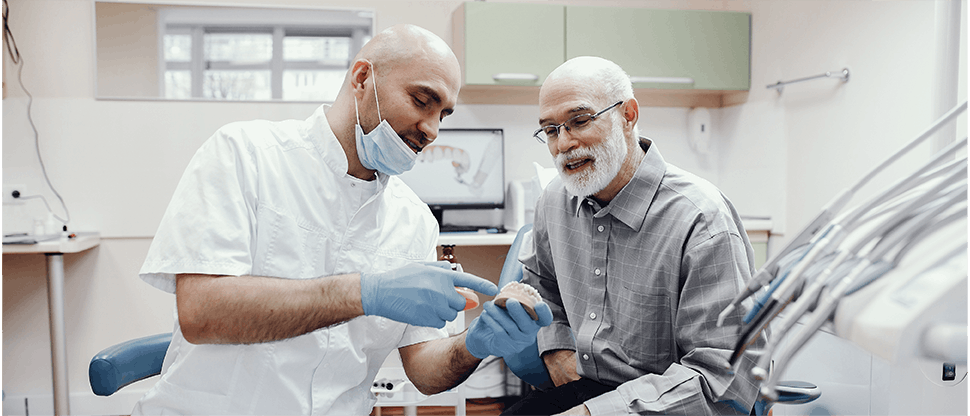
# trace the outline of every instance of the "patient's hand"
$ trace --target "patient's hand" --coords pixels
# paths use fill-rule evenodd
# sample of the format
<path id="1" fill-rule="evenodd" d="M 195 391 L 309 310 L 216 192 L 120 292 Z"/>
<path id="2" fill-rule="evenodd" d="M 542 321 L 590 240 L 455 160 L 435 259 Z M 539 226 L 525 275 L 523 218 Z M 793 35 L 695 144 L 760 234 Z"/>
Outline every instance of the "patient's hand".
<path id="1" fill-rule="evenodd" d="M 550 374 L 551 379 L 555 386 L 561 386 L 573 381 L 579 380 L 580 378 L 577 372 L 577 354 L 571 350 L 555 350 L 543 354 L 542 358 Z"/>

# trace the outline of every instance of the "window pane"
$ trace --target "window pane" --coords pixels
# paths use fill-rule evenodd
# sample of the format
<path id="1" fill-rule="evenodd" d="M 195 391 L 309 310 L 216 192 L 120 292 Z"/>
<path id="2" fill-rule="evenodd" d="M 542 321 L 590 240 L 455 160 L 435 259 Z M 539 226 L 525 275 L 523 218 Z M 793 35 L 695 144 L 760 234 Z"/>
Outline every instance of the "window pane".
<path id="1" fill-rule="evenodd" d="M 191 35 L 185 34 L 166 34 L 163 39 L 164 45 L 164 57 L 166 61 L 186 62 L 191 61 Z"/>
<path id="2" fill-rule="evenodd" d="M 346 70 L 329 70 L 297 71 L 291 70 L 283 72 L 283 84 L 282 99 L 287 100 L 314 101 L 332 101 L 334 100 L 346 74 Z"/>
<path id="3" fill-rule="evenodd" d="M 269 62 L 272 58 L 272 35 L 260 33 L 205 33 L 204 38 L 204 45 L 205 61 L 230 61 L 251 63 L 258 62 Z"/>
<path id="4" fill-rule="evenodd" d="M 167 70 L 165 73 L 165 98 L 174 99 L 187 99 L 191 98 L 191 72 L 186 70 L 185 71 L 181 70 L 177 71 L 173 70 Z"/>
<path id="5" fill-rule="evenodd" d="M 205 71 L 203 82 L 203 98 L 223 100 L 271 100 L 270 71 L 228 71 Z"/>
<path id="6" fill-rule="evenodd" d="M 345 67 L 349 65 L 350 55 L 350 39 L 345 37 L 320 37 L 298 36 L 286 36 L 283 41 L 283 55 L 285 61 L 324 61 L 329 64 L 340 65 Z"/>

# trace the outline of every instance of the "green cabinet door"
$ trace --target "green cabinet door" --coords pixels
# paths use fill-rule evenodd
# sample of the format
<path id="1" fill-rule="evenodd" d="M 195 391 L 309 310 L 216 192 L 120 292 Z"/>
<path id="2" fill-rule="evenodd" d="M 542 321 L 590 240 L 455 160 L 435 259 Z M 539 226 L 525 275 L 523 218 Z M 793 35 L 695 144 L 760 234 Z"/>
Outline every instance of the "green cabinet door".
<path id="1" fill-rule="evenodd" d="M 465 23 L 456 30 L 463 30 L 463 45 L 454 45 L 464 50 L 465 85 L 524 85 L 539 86 L 550 72 L 564 62 L 565 52 L 564 39 L 565 7 L 560 5 L 510 3 L 466 2 L 459 11 Z"/>
<path id="2" fill-rule="evenodd" d="M 589 55 L 610 59 L 622 67 L 634 80 L 636 88 L 727 90 L 748 90 L 750 86 L 750 36 L 751 18 L 749 13 L 731 12 L 566 6 L 566 58 Z"/>

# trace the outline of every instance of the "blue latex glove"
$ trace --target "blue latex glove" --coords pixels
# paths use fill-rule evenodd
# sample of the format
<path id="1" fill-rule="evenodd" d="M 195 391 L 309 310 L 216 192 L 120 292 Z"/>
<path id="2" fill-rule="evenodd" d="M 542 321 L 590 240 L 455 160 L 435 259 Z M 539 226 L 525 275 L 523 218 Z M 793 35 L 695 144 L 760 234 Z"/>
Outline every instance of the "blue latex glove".
<path id="1" fill-rule="evenodd" d="M 376 315 L 412 325 L 443 328 L 447 322 L 455 319 L 458 312 L 464 310 L 466 299 L 455 290 L 455 286 L 465 287 L 487 295 L 494 296 L 499 292 L 495 283 L 470 274 L 451 270 L 450 263 L 442 261 L 433 263 L 413 263 L 390 271 L 371 273 L 361 273 L 361 300 L 365 315 Z"/>
<path id="2" fill-rule="evenodd" d="M 483 359 L 490 355 L 503 356 L 514 354 L 531 345 L 536 339 L 536 335 L 540 328 L 551 324 L 553 318 L 551 311 L 547 304 L 543 302 L 538 303 L 534 309 L 539 319 L 535 320 L 525 311 L 520 302 L 514 299 L 508 299 L 505 310 L 491 301 L 484 303 L 482 314 L 471 323 L 466 334 L 466 347 L 471 354 L 477 358 Z"/>

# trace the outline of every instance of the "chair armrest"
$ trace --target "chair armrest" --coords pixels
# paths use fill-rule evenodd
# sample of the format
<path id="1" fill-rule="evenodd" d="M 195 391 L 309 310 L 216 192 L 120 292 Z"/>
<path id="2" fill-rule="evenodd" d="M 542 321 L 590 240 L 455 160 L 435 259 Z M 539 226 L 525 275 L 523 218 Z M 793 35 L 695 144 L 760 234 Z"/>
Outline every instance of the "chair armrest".
<path id="1" fill-rule="evenodd" d="M 92 358 L 89 367 L 89 381 L 94 394 L 102 396 L 108 396 L 131 383 L 159 374 L 161 370 L 164 358 L 172 337 L 171 332 L 132 340 L 112 346 L 101 351 Z"/>

